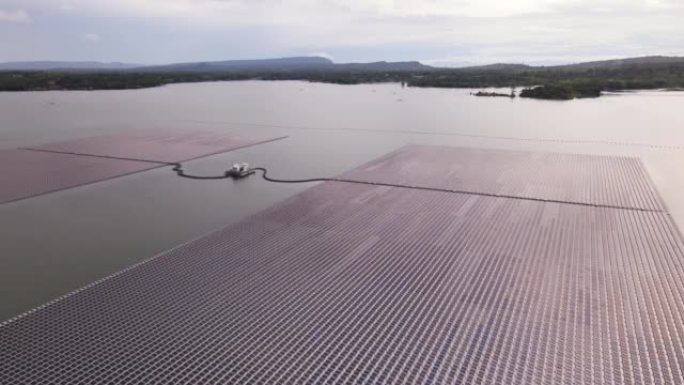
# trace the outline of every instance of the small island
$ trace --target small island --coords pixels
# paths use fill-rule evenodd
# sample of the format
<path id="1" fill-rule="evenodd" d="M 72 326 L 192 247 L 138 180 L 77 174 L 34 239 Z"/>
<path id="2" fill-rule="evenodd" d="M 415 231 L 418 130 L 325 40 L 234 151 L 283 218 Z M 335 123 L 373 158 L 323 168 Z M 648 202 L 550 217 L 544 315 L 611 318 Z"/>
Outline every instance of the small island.
<path id="1" fill-rule="evenodd" d="M 479 91 L 476 93 L 472 93 L 470 94 L 475 96 L 482 97 L 502 97 L 515 98 L 516 96 L 515 91 L 511 91 L 511 93 L 510 94 L 494 92 Z"/>
<path id="2" fill-rule="evenodd" d="M 546 85 L 523 89 L 520 94 L 520 97 L 525 98 L 529 98 L 553 100 L 570 100 L 578 98 L 593 98 L 601 96 L 603 90 L 598 86 L 589 84 L 584 86 L 560 85 Z"/>

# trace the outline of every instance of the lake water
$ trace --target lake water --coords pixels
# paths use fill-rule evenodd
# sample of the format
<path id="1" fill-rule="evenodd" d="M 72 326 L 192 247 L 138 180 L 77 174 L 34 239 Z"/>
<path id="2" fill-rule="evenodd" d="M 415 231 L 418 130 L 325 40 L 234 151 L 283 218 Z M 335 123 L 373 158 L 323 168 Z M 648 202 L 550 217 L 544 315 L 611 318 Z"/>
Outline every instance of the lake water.
<path id="1" fill-rule="evenodd" d="M 452 90 L 403 88 L 397 84 L 343 86 L 300 82 L 272 82 L 246 81 L 179 85 L 129 91 L 0 93 L 0 148 L 13 148 L 88 136 L 157 128 L 204 130 L 270 135 L 288 135 L 287 139 L 189 162 L 185 166 L 192 173 L 219 174 L 236 160 L 270 168 L 270 176 L 286 178 L 333 176 L 409 143 L 561 152 L 641 156 L 681 229 L 684 218 L 684 92 L 641 92 L 607 96 L 596 99 L 562 102 L 499 98 L 478 98 L 469 95 L 470 90 Z M 270 184 L 256 177 L 241 181 L 192 181 L 176 177 L 170 168 L 162 168 L 0 206 L 0 320 L 6 319 L 141 260 L 240 219 L 307 188 L 311 185 Z"/>

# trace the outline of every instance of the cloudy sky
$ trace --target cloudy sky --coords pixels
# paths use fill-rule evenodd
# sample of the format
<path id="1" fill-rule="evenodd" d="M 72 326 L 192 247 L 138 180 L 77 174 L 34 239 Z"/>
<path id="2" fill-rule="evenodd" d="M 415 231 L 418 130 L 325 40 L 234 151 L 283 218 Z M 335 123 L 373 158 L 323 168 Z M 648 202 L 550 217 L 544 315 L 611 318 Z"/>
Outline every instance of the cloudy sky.
<path id="1" fill-rule="evenodd" d="M 119 61 L 150 64 L 155 63 L 312 55 L 325 55 L 339 62 L 389 60 L 418 60 L 433 64 L 467 64 L 500 62 L 545 63 L 563 63 L 587 60 L 657 54 L 668 55 L 684 55 L 684 0 L 317 0 L 0 0 L 0 61 L 43 60 L 80 60 Z"/>

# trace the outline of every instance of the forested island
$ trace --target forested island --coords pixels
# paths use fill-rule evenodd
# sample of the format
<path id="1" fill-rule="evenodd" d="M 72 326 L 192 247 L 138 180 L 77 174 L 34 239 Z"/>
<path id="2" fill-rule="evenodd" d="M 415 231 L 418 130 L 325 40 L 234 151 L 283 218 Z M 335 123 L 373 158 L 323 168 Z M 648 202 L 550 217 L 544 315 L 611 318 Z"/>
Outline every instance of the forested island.
<path id="1" fill-rule="evenodd" d="M 576 98 L 599 97 L 603 92 L 645 89 L 684 89 L 684 58 L 670 57 L 646 57 L 639 58 L 575 64 L 563 66 L 541 67 L 511 64 L 501 64 L 463 68 L 440 68 L 427 66 L 416 62 L 389 63 L 385 62 L 337 64 L 322 58 L 304 58 L 274 59 L 267 61 L 239 61 L 177 64 L 165 66 L 128 68 L 120 70 L 74 70 L 64 69 L 34 70 L 0 69 L 0 91 L 89 90 L 139 89 L 177 83 L 258 79 L 263 80 L 299 80 L 340 84 L 399 82 L 410 87 L 475 88 L 521 88 L 520 97 L 556 100 L 568 100 Z"/>

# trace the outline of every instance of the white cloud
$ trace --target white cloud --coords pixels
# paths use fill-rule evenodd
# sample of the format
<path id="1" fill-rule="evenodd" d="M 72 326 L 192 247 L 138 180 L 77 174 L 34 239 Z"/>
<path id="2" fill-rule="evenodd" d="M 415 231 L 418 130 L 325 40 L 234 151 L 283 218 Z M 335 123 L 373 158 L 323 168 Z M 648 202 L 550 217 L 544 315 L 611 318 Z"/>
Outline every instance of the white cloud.
<path id="1" fill-rule="evenodd" d="M 95 33 L 88 33 L 84 35 L 83 34 L 83 39 L 88 42 L 93 43 L 97 43 L 101 40 L 101 36 Z"/>
<path id="2" fill-rule="evenodd" d="M 543 13 L 561 13 L 567 10 L 631 10 L 636 11 L 681 8 L 682 4 L 681 0 L 120 0 L 112 1 L 68 0 L 64 2 L 56 2 L 52 0 L 22 0 L 21 3 L 38 8 L 51 8 L 97 12 L 114 16 L 163 17 L 216 17 L 237 20 L 247 16 L 251 19 L 274 19 L 280 17 L 288 19 L 293 16 L 299 16 L 299 21 L 306 22 L 316 21 L 301 17 L 314 14 L 325 18 L 337 14 L 351 14 L 361 17 L 415 17 L 419 16 L 464 17 L 508 17 L 520 15 Z"/>
<path id="3" fill-rule="evenodd" d="M 476 61 L 528 61 L 532 57 L 556 61 L 577 58 L 682 52 L 684 33 L 684 0 L 106 0 L 0 0 L 32 14 L 40 14 L 40 23 L 46 22 L 45 33 L 52 28 L 54 39 L 73 39 L 73 32 L 60 34 L 60 22 L 79 31 L 117 31 L 116 59 L 138 61 L 141 55 L 155 59 L 161 54 L 186 60 L 280 56 L 324 52 L 341 61 L 382 60 L 422 60 L 467 62 Z M 88 37 L 81 36 L 82 41 L 98 42 L 98 34 Z M 177 37 L 172 43 L 168 38 L 169 34 Z M 130 52 L 130 57 L 122 57 L 122 52 Z"/>
<path id="4" fill-rule="evenodd" d="M 29 15 L 25 10 L 20 10 L 6 11 L 0 9 L 0 22 L 21 23 L 28 23 L 32 21 Z"/>
<path id="5" fill-rule="evenodd" d="M 330 54 L 326 52 L 310 52 L 312 53 L 308 53 L 307 56 L 318 57 L 320 57 L 325 58 L 330 60 L 334 60 L 334 57 Z"/>

